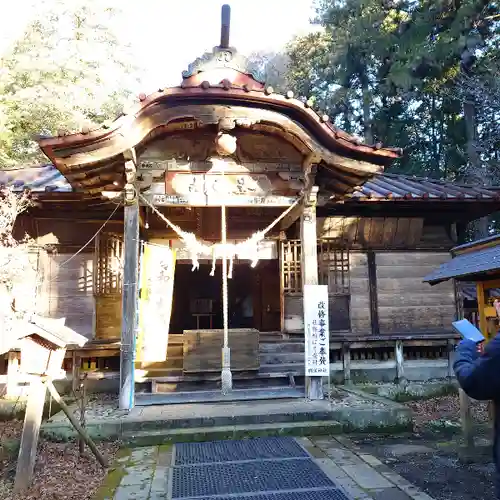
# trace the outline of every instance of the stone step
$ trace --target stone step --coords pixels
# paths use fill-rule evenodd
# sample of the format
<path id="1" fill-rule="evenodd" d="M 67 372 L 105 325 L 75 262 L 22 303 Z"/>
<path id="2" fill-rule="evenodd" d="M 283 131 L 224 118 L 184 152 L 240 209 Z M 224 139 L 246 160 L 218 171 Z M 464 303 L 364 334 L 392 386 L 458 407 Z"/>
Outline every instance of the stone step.
<path id="1" fill-rule="evenodd" d="M 272 436 L 314 436 L 339 434 L 343 432 L 343 425 L 334 420 L 325 420 L 321 421 L 295 422 L 237 425 L 174 429 L 146 430 L 135 432 L 124 432 L 121 440 L 128 446 L 152 446 L 171 443 L 220 440 L 239 439 Z"/>
<path id="2" fill-rule="evenodd" d="M 304 398 L 304 387 L 270 387 L 265 389 L 260 388 L 238 389 L 233 390 L 224 396 L 220 390 L 195 391 L 171 393 L 144 393 L 136 394 L 136 406 L 142 406 L 170 404 L 188 404 L 207 402 L 223 402 L 252 401 L 274 399 Z"/>

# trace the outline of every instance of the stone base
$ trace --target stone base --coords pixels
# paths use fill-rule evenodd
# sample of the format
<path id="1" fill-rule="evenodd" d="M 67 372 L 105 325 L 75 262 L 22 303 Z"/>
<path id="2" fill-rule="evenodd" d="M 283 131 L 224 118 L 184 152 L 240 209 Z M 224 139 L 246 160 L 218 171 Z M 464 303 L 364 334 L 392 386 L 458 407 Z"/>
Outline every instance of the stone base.
<path id="1" fill-rule="evenodd" d="M 290 400 L 228 403 L 174 405 L 137 407 L 129 412 L 117 409 L 114 403 L 91 403 L 86 414 L 86 429 L 94 440 L 120 439 L 137 444 L 147 444 L 272 435 L 317 435 L 353 431 L 386 432 L 409 431 L 413 425 L 411 409 L 380 397 L 353 390 L 339 390 L 339 396 L 333 401 Z M 63 440 L 74 437 L 75 433 L 64 414 L 59 413 L 43 424 L 41 431 L 44 436 L 56 440 Z"/>

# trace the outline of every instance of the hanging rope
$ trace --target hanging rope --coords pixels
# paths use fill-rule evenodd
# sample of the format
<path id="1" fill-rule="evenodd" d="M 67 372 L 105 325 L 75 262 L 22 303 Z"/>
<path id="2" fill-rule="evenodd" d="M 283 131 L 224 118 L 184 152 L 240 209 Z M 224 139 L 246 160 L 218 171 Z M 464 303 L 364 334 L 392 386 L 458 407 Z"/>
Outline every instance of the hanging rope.
<path id="1" fill-rule="evenodd" d="M 232 390 L 232 374 L 230 368 L 230 351 L 228 343 L 229 339 L 228 317 L 229 313 L 228 288 L 228 277 L 227 260 L 230 256 L 226 253 L 229 248 L 227 244 L 227 216 L 226 207 L 223 203 L 221 207 L 221 242 L 223 250 L 222 261 L 222 278 L 223 312 L 223 340 L 222 359 L 221 382 L 221 391 L 224 396 Z M 215 255 L 213 258 L 213 271 L 215 267 Z M 233 256 L 231 254 L 231 269 L 232 271 Z M 222 172 L 222 180 L 224 183 L 224 169 Z"/>
<path id="2" fill-rule="evenodd" d="M 227 241 L 213 244 L 209 244 L 197 239 L 194 233 L 183 231 L 180 227 L 173 223 L 152 204 L 144 195 L 140 194 L 139 197 L 147 206 L 177 234 L 187 249 L 193 264 L 192 271 L 199 269 L 199 258 L 202 256 L 210 256 L 212 259 L 212 269 L 210 275 L 214 277 L 216 261 L 225 257 L 230 262 L 229 267 L 228 277 L 232 278 L 233 264 L 234 258 L 247 252 L 253 253 L 254 257 L 251 266 L 255 267 L 259 260 L 256 250 L 267 234 L 302 201 L 302 196 L 300 197 L 271 223 L 264 229 L 255 233 L 249 238 L 241 242 L 234 244 L 228 244 Z"/>

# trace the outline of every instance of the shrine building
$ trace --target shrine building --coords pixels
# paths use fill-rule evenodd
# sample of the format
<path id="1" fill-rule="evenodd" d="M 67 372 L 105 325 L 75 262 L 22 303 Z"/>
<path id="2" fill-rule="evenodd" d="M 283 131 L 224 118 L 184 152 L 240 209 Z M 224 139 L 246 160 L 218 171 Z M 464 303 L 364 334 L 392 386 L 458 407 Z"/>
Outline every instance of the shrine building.
<path id="1" fill-rule="evenodd" d="M 466 223 L 499 210 L 500 190 L 383 172 L 403 153 L 399 149 L 365 143 L 338 129 L 309 102 L 276 93 L 229 43 L 229 15 L 224 6 L 220 44 L 188 66 L 178 87 L 160 89 L 151 95 L 139 94 L 137 103 L 110 124 L 38 140 L 50 164 L 0 173 L 0 183 L 18 190 L 31 189 L 34 205 L 18 219 L 17 235 L 29 234 L 38 244 L 37 263 L 40 282 L 36 303 L 38 314 L 65 319 L 67 326 L 90 339 L 85 347 L 67 350 L 67 379 L 78 379 L 83 372 L 105 384 L 115 380 L 119 386 L 121 406 L 203 401 L 302 397 L 322 399 L 326 380 L 349 382 L 384 367 L 395 378 L 409 377 L 420 366 L 433 366 L 428 373 L 450 374 L 449 357 L 455 339 L 450 325 L 460 312 L 460 292 L 451 280 L 430 288 L 422 279 L 449 258 L 449 250 L 463 240 Z M 9 353 L 5 368 L 15 369 L 16 351 Z M 327 333 L 314 326 L 326 314 Z"/>

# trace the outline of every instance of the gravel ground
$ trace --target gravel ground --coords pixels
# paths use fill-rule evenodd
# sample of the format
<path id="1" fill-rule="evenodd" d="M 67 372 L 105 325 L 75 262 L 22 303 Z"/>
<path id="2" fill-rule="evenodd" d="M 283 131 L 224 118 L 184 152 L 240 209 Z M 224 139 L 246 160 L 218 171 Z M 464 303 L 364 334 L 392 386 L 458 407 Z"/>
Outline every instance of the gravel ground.
<path id="1" fill-rule="evenodd" d="M 414 435 L 402 437 L 365 436 L 352 438 L 359 448 L 376 456 L 393 469 L 437 500 L 473 500 L 494 498 L 492 481 L 493 471 L 489 452 L 480 456 L 472 463 L 466 463 L 460 459 L 457 437 L 451 439 L 436 431 L 447 426 L 434 424 L 447 423 L 453 429 L 457 428 L 459 421 L 459 396 L 452 395 L 428 400 L 406 403 L 415 413 L 416 426 Z M 76 443 L 51 443 L 40 440 L 34 484 L 28 493 L 16 498 L 10 492 L 15 470 L 15 458 L 2 456 L 0 447 L 0 500 L 90 500 L 105 475 L 91 454 L 80 457 Z M 117 411 L 113 399 L 108 396 L 98 396 L 89 401 L 89 413 L 105 411 L 106 416 L 116 415 Z M 0 440 L 11 440 L 21 437 L 22 421 L 0 422 Z M 475 423 L 484 425 L 488 420 L 487 404 L 479 402 L 472 402 L 472 413 Z M 99 448 L 111 462 L 118 448 L 118 443 L 99 443 Z M 356 406 L 358 398 L 346 397 L 337 402 L 348 406 Z"/>
<path id="2" fill-rule="evenodd" d="M 489 447 L 484 445 L 479 448 L 472 459 L 464 460 L 459 445 L 459 434 L 449 437 L 438 431 L 448 427 L 434 424 L 446 422 L 451 429 L 457 430 L 459 422 L 459 397 L 453 395 L 422 401 L 405 403 L 415 412 L 416 427 L 413 435 L 401 437 L 375 436 L 359 436 L 352 439 L 361 450 L 376 456 L 399 474 L 437 500 L 483 500 L 495 498 L 493 483 L 494 467 L 491 461 L 491 452 Z M 488 421 L 487 404 L 482 402 L 472 402 L 472 415 L 475 422 L 484 430 L 476 435 L 482 435 Z"/>

